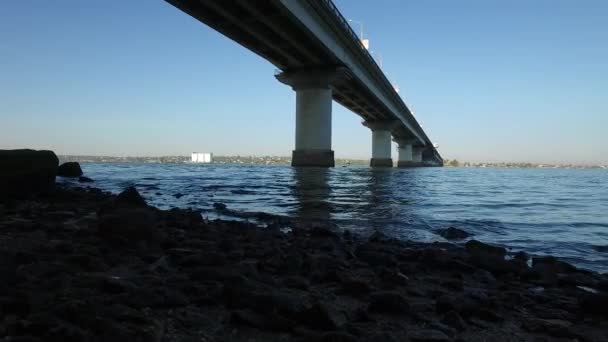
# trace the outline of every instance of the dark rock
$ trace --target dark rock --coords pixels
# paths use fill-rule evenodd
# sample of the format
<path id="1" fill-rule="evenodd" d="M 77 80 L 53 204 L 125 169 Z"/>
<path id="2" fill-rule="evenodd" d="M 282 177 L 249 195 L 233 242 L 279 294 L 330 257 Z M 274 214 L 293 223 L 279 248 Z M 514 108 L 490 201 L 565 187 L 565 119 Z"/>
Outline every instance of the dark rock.
<path id="1" fill-rule="evenodd" d="M 377 230 L 375 230 L 374 233 L 371 234 L 368 239 L 369 242 L 387 242 L 391 240 L 388 236 L 381 232 Z"/>
<path id="2" fill-rule="evenodd" d="M 103 277 L 101 280 L 101 287 L 102 291 L 107 292 L 105 293 L 115 294 L 132 291 L 136 289 L 136 286 L 132 283 L 128 281 L 121 279 L 118 277 Z"/>
<path id="3" fill-rule="evenodd" d="M 43 342 L 39 338 L 31 336 L 11 336 L 4 339 L 3 338 L 2 342 Z"/>
<path id="4" fill-rule="evenodd" d="M 491 272 L 495 275 L 499 275 L 516 272 L 521 269 L 521 265 L 510 262 L 513 260 L 505 260 L 506 252 L 505 248 L 489 245 L 475 240 L 471 240 L 467 242 L 465 246 L 470 256 L 470 261 L 475 265 Z"/>
<path id="5" fill-rule="evenodd" d="M 260 329 L 265 330 L 269 329 L 273 327 L 271 323 L 268 319 L 266 315 L 262 315 L 252 311 L 252 310 L 245 309 L 243 310 L 237 310 L 232 312 L 231 316 L 231 320 L 238 324 L 242 324 L 250 326 L 256 328 Z"/>
<path id="6" fill-rule="evenodd" d="M 598 315 L 602 315 L 608 318 L 608 294 L 602 293 L 595 293 L 597 294 L 589 293 L 585 293 L 579 298 L 581 309 L 585 312 L 591 314 Z"/>
<path id="7" fill-rule="evenodd" d="M 306 325 L 315 330 L 333 330 L 339 328 L 347 322 L 347 318 L 344 313 L 330 306 L 320 303 L 315 303 L 315 304 L 297 314 L 296 318 L 298 322 Z"/>
<path id="8" fill-rule="evenodd" d="M 70 177 L 74 178 L 82 176 L 83 173 L 79 163 L 77 162 L 67 162 L 62 164 L 58 167 L 57 174 L 58 176 L 65 177 Z"/>
<path id="9" fill-rule="evenodd" d="M 372 249 L 365 245 L 359 246 L 355 252 L 356 257 L 372 266 L 396 267 L 398 263 L 395 256 L 387 252 L 377 249 Z"/>
<path id="10" fill-rule="evenodd" d="M 0 190 L 0 197 L 10 197 L 23 198 L 36 193 L 48 193 L 54 189 L 56 173 L 59 162 L 57 156 L 51 151 L 19 150 L 0 150 Z"/>
<path id="11" fill-rule="evenodd" d="M 483 243 L 476 240 L 469 240 L 465 245 L 466 249 L 471 255 L 481 257 L 489 257 L 487 256 L 493 257 L 504 258 L 506 255 L 506 249 L 502 247 L 495 246 Z"/>
<path id="12" fill-rule="evenodd" d="M 393 269 L 386 267 L 379 267 L 376 272 L 379 278 L 388 283 L 392 285 L 407 285 L 409 281 L 409 277 L 400 272 L 398 269 Z"/>
<path id="13" fill-rule="evenodd" d="M 607 253 L 608 251 L 608 245 L 592 245 L 592 249 L 593 249 L 598 252 Z"/>
<path id="14" fill-rule="evenodd" d="M 532 257 L 532 269 L 542 272 L 561 273 L 568 273 L 577 271 L 577 268 L 566 262 L 559 260 L 552 256 L 545 256 L 541 257 Z"/>
<path id="15" fill-rule="evenodd" d="M 399 292 L 391 291 L 381 291 L 373 293 L 370 297 L 371 301 L 369 306 L 369 310 L 374 312 L 389 313 L 401 314 L 408 313 L 410 310 L 409 304 L 403 296 Z"/>
<path id="16" fill-rule="evenodd" d="M 227 208 L 226 204 L 217 202 L 215 203 L 213 203 L 213 208 L 219 211 L 222 211 L 227 209 Z"/>
<path id="17" fill-rule="evenodd" d="M 325 342 L 357 342 L 358 340 L 355 336 L 342 332 L 328 332 L 323 334 L 322 334 L 318 340 L 318 341 Z"/>
<path id="18" fill-rule="evenodd" d="M 528 263 L 526 262 L 528 261 L 530 257 L 529 256 L 526 252 L 522 251 L 519 251 L 513 255 L 513 259 L 517 260 Z"/>
<path id="19" fill-rule="evenodd" d="M 342 290 L 347 294 L 355 296 L 359 296 L 366 295 L 371 292 L 372 288 L 370 286 L 367 281 L 350 276 L 346 276 L 341 279 Z"/>
<path id="20" fill-rule="evenodd" d="M 424 329 L 422 330 L 415 330 L 408 332 L 408 339 L 413 342 L 439 342 L 452 341 L 446 334 L 438 330 Z"/>
<path id="21" fill-rule="evenodd" d="M 377 333 L 363 340 L 365 342 L 397 342 L 398 340 L 391 334 L 387 332 L 382 332 L 384 333 Z"/>
<path id="22" fill-rule="evenodd" d="M 323 237 L 327 238 L 336 237 L 339 235 L 337 233 L 331 230 L 331 228 L 324 226 L 315 226 L 311 228 L 310 228 L 309 232 L 311 236 L 318 237 Z"/>
<path id="23" fill-rule="evenodd" d="M 139 207 L 143 207 L 147 206 L 146 202 L 136 189 L 135 187 L 131 186 L 126 189 L 119 194 L 116 198 L 116 203 L 122 205 Z"/>
<path id="24" fill-rule="evenodd" d="M 606 292 L 608 292 L 608 277 L 605 276 L 603 280 L 602 278 L 598 283 L 597 287 L 602 290 Z"/>
<path id="25" fill-rule="evenodd" d="M 473 315 L 479 308 L 479 303 L 475 300 L 470 297 L 462 295 L 443 295 L 436 299 L 436 311 L 440 313 L 446 313 L 450 311 L 454 311 L 463 316 L 467 317 Z"/>
<path id="26" fill-rule="evenodd" d="M 309 282 L 306 278 L 299 276 L 289 276 L 284 279 L 284 285 L 291 288 L 306 290 L 309 288 Z"/>
<path id="27" fill-rule="evenodd" d="M 159 233 L 156 229 L 157 216 L 154 211 L 146 208 L 119 208 L 106 212 L 99 217 L 98 234 L 102 237 L 108 239 L 114 239 L 125 240 L 126 242 L 151 241 L 160 239 Z"/>
<path id="28" fill-rule="evenodd" d="M 448 311 L 450 312 L 446 313 L 441 322 L 457 330 L 458 331 L 462 331 L 466 329 L 466 324 L 462 318 L 457 312 L 453 311 Z"/>
<path id="29" fill-rule="evenodd" d="M 453 227 L 448 227 L 447 229 L 443 229 L 437 230 L 437 233 L 441 236 L 448 240 L 459 240 L 467 238 L 471 236 L 472 235 L 463 230 Z"/>
<path id="30" fill-rule="evenodd" d="M 570 330 L 572 323 L 567 321 L 556 319 L 546 319 L 530 318 L 523 321 L 523 328 L 528 331 L 532 332 L 541 333 L 547 333 L 552 336 L 557 337 L 562 337 L 566 338 L 570 337 L 574 337 Z"/>
<path id="31" fill-rule="evenodd" d="M 78 180 L 81 183 L 89 183 L 94 182 L 94 180 L 88 177 L 82 176 L 80 176 Z"/>

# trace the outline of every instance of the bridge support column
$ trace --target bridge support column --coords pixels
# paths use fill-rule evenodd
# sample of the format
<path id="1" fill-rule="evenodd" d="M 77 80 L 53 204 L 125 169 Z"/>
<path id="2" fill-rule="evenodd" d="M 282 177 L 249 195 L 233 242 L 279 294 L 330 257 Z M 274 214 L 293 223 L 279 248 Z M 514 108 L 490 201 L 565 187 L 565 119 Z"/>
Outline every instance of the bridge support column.
<path id="1" fill-rule="evenodd" d="M 370 161 L 370 167 L 393 167 L 393 162 L 391 156 L 391 130 L 395 123 L 394 121 L 377 121 L 375 122 L 364 122 L 363 124 L 371 129 L 372 133 L 372 157 Z"/>
<path id="2" fill-rule="evenodd" d="M 413 155 L 412 144 L 410 143 L 399 143 L 398 141 L 398 161 L 397 166 L 400 167 L 410 167 L 414 166 L 413 163 Z"/>
<path id="3" fill-rule="evenodd" d="M 422 154 L 424 147 L 414 147 L 412 151 L 413 163 L 417 166 L 422 166 Z"/>
<path id="4" fill-rule="evenodd" d="M 332 96 L 331 83 L 342 74 L 340 69 L 319 69 L 283 72 L 275 77 L 281 82 L 290 85 L 296 92 L 296 115 L 295 148 L 292 154 L 292 166 L 310 166 L 331 167 L 335 166 L 334 153 L 331 148 L 332 122 Z"/>

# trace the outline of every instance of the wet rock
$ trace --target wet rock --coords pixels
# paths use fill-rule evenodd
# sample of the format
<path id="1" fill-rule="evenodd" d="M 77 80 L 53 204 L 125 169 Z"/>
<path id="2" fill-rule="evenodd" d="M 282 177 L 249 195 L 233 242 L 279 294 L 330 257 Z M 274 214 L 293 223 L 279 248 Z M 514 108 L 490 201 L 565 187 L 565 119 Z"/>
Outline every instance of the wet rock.
<path id="1" fill-rule="evenodd" d="M 544 256 L 542 257 L 536 257 L 532 258 L 532 268 L 537 271 L 541 272 L 560 273 L 568 273 L 577 271 L 577 268 L 566 262 L 564 262 L 552 256 Z"/>
<path id="2" fill-rule="evenodd" d="M 544 319 L 530 318 L 523 321 L 523 328 L 530 332 L 543 333 L 547 333 L 552 336 L 557 337 L 574 337 L 570 330 L 572 323 L 567 321 L 556 319 Z"/>
<path id="3" fill-rule="evenodd" d="M 398 263 L 397 258 L 393 255 L 382 250 L 378 249 L 372 248 L 368 245 L 361 245 L 355 252 L 355 256 L 359 259 L 373 266 L 396 267 Z"/>
<path id="4" fill-rule="evenodd" d="M 358 278 L 350 276 L 343 276 L 341 282 L 342 289 L 344 293 L 355 296 L 361 296 L 369 294 L 372 290 L 372 289 L 368 282 L 363 279 Z"/>
<path id="5" fill-rule="evenodd" d="M 608 245 L 592 245 L 592 249 L 593 249 L 598 252 L 604 253 L 608 253 Z"/>
<path id="6" fill-rule="evenodd" d="M 467 242 L 465 246 L 470 256 L 470 262 L 476 266 L 482 268 L 491 272 L 495 275 L 500 275 L 508 273 L 516 273 L 525 271 L 525 266 L 520 263 L 516 263 L 511 260 L 505 260 L 506 252 L 505 248 L 489 245 L 472 239 L 471 241 Z"/>
<path id="7" fill-rule="evenodd" d="M 382 332 L 384 333 L 377 333 L 363 340 L 365 342 L 397 342 L 398 340 L 391 334 L 387 332 Z"/>
<path id="8" fill-rule="evenodd" d="M 137 287 L 132 283 L 118 277 L 110 276 L 108 277 L 103 277 L 100 282 L 101 288 L 104 292 L 112 294 L 116 294 L 126 292 L 134 291 Z"/>
<path id="9" fill-rule="evenodd" d="M 448 240 L 458 240 L 465 239 L 471 236 L 471 234 L 470 234 L 465 231 L 464 230 L 453 227 L 447 227 L 449 228 L 437 230 L 436 232 L 441 236 Z"/>
<path id="10" fill-rule="evenodd" d="M 32 336 L 10 336 L 4 339 L 0 340 L 3 342 L 43 342 L 42 340 L 36 337 Z"/>
<path id="11" fill-rule="evenodd" d="M 368 239 L 369 242 L 387 242 L 391 240 L 392 239 L 383 233 L 377 230 L 375 230 L 374 233 L 371 234 Z"/>
<path id="12" fill-rule="evenodd" d="M 371 294 L 370 299 L 369 310 L 373 312 L 387 313 L 400 314 L 404 314 L 410 312 L 410 308 L 409 304 L 405 298 L 398 292 L 394 291 L 380 291 Z"/>
<path id="13" fill-rule="evenodd" d="M 311 236 L 316 237 L 328 238 L 337 237 L 338 235 L 336 232 L 332 231 L 329 227 L 323 226 L 317 226 L 310 228 L 309 233 Z"/>
<path id="14" fill-rule="evenodd" d="M 0 190 L 0 198 L 7 197 L 23 198 L 36 193 L 47 193 L 53 190 L 55 185 L 55 179 L 59 162 L 57 157 L 54 152 L 50 151 L 22 150 L 0 150 Z"/>
<path id="15" fill-rule="evenodd" d="M 77 162 L 65 162 L 59 166 L 57 171 L 57 175 L 63 177 L 69 177 L 74 178 L 82 176 L 83 173 L 80 164 Z"/>
<path id="16" fill-rule="evenodd" d="M 284 279 L 284 282 L 285 286 L 293 288 L 305 290 L 309 288 L 309 283 L 308 279 L 305 278 L 300 276 L 289 276 Z"/>
<path id="17" fill-rule="evenodd" d="M 250 326 L 256 328 L 264 330 L 269 330 L 276 327 L 276 324 L 271 324 L 273 323 L 268 320 L 268 316 L 259 314 L 251 310 L 246 309 L 242 310 L 236 310 L 232 312 L 231 317 L 232 321 L 238 324 L 242 324 Z"/>
<path id="18" fill-rule="evenodd" d="M 213 208 L 219 211 L 222 211 L 227 209 L 227 205 L 223 203 L 217 202 L 215 203 L 213 203 Z"/>
<path id="19" fill-rule="evenodd" d="M 147 206 L 146 202 L 136 189 L 135 187 L 131 186 L 126 189 L 119 194 L 116 198 L 116 203 L 121 205 L 139 207 L 143 207 Z"/>
<path id="20" fill-rule="evenodd" d="M 317 302 L 312 306 L 301 311 L 295 316 L 298 322 L 302 323 L 315 330 L 333 330 L 339 328 L 347 322 L 347 318 L 345 314 L 331 306 L 320 303 Z"/>
<path id="21" fill-rule="evenodd" d="M 608 294 L 604 293 L 584 293 L 579 298 L 581 309 L 586 313 L 594 315 L 600 315 L 608 317 Z"/>
<path id="22" fill-rule="evenodd" d="M 462 295 L 441 295 L 436 301 L 435 309 L 439 313 L 446 313 L 450 311 L 454 311 L 463 316 L 467 317 L 472 315 L 479 309 L 479 305 L 478 301 L 468 296 Z"/>
<path id="23" fill-rule="evenodd" d="M 466 324 L 460 315 L 455 311 L 449 311 L 449 312 L 445 314 L 441 322 L 457 330 L 458 331 L 462 331 L 466 329 Z"/>
<path id="24" fill-rule="evenodd" d="M 523 251 L 519 251 L 513 255 L 513 259 L 523 262 L 527 263 L 530 258 L 530 257 L 527 253 Z"/>
<path id="25" fill-rule="evenodd" d="M 439 342 L 452 341 L 446 334 L 438 330 L 424 329 L 422 330 L 415 330 L 408 332 L 408 339 L 413 342 Z"/>
<path id="26" fill-rule="evenodd" d="M 156 229 L 157 216 L 155 212 L 146 208 L 121 208 L 106 212 L 99 217 L 98 233 L 102 238 L 123 240 L 124 242 L 152 241 L 160 239 L 159 233 Z"/>
<path id="27" fill-rule="evenodd" d="M 84 176 L 80 176 L 78 179 L 79 182 L 82 183 L 90 183 L 94 182 L 94 180 L 88 177 Z"/>
<path id="28" fill-rule="evenodd" d="M 484 258 L 482 257 L 503 258 L 506 256 L 506 249 L 502 247 L 495 246 L 483 243 L 476 240 L 470 240 L 464 245 L 469 253 L 474 256 Z"/>
<path id="29" fill-rule="evenodd" d="M 357 342 L 358 340 L 356 337 L 350 334 L 343 332 L 329 332 L 322 334 L 318 340 L 318 341 L 325 342 Z"/>

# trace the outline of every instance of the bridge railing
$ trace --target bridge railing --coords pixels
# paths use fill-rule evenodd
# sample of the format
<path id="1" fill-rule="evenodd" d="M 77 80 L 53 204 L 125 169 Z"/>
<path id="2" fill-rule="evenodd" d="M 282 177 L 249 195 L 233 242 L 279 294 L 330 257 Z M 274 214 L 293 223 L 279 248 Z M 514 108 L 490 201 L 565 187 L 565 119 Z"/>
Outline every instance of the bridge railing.
<path id="1" fill-rule="evenodd" d="M 409 111 L 413 118 L 414 115 L 397 93 L 388 79 L 374 58 L 363 44 L 360 38 L 350 25 L 346 19 L 332 0 L 322 0 L 321 3 L 324 3 L 335 15 L 341 23 L 343 27 L 351 36 L 354 40 L 358 42 L 362 52 L 365 57 L 381 78 L 386 86 L 393 91 L 393 96 L 399 104 Z M 414 122 L 409 122 L 419 129 L 423 136 L 430 142 L 430 140 L 414 117 Z M 440 158 L 438 150 L 433 148 L 435 153 Z"/>
<path id="2" fill-rule="evenodd" d="M 333 2 L 332 0 L 322 0 L 321 3 L 325 4 L 335 15 L 341 23 L 343 27 L 351 36 L 355 41 L 359 42 L 363 55 L 373 67 L 375 71 L 381 78 L 384 82 L 384 84 L 390 88 L 394 92 L 393 96 L 398 100 L 396 101 L 413 115 L 406 105 L 394 89 L 390 81 L 386 77 L 386 76 L 373 57 L 365 47 L 359 37 L 348 22 L 346 18 L 342 14 Z M 424 132 L 420 126 L 414 118 L 414 122 L 408 121 L 408 122 L 416 127 L 422 132 L 423 136 L 425 136 Z"/>

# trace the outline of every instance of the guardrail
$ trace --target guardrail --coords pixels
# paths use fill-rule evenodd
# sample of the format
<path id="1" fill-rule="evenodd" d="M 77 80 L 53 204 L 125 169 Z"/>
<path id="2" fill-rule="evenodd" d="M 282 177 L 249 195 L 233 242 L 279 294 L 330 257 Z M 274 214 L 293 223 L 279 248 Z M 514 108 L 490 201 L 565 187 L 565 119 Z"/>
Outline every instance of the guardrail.
<path id="1" fill-rule="evenodd" d="M 382 77 L 384 85 L 392 90 L 392 96 L 396 99 L 398 104 L 406 108 L 413 117 L 413 115 L 394 88 L 386 76 L 373 57 L 365 47 L 356 33 L 346 19 L 335 5 L 332 0 L 321 0 L 320 3 L 324 4 L 336 17 L 342 25 L 346 32 L 348 32 L 353 39 L 357 41 L 365 57 L 375 70 Z M 414 117 L 414 122 L 406 119 L 408 123 L 419 129 L 421 133 L 428 141 L 431 145 L 430 139 L 426 135 Z"/>

